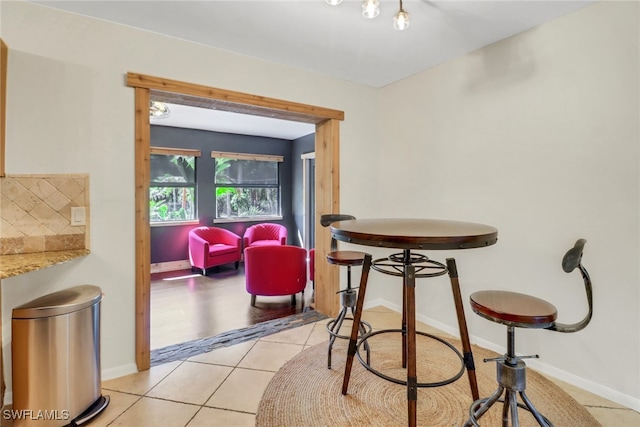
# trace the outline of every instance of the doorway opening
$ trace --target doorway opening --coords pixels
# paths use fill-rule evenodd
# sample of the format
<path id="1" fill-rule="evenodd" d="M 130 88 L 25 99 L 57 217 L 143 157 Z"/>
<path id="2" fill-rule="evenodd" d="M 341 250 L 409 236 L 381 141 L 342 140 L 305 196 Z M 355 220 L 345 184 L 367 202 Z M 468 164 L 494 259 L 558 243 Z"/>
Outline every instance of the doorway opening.
<path id="1" fill-rule="evenodd" d="M 314 238 L 317 258 L 322 260 L 329 251 L 330 232 L 325 228 L 315 226 L 316 219 L 323 213 L 339 212 L 339 122 L 344 120 L 344 113 L 336 110 L 194 84 L 134 73 L 127 73 L 127 85 L 135 89 L 135 255 L 136 364 L 139 371 L 148 370 L 150 366 L 150 240 L 149 217 L 150 134 L 149 105 L 151 97 L 159 101 L 254 115 L 264 116 L 315 124 L 316 175 L 314 188 Z M 315 279 L 316 283 L 315 302 L 317 311 L 333 317 L 337 314 L 339 302 L 336 292 L 339 288 L 337 269 L 330 268 L 329 263 L 316 263 Z"/>
<path id="2" fill-rule="evenodd" d="M 245 289 L 245 265 L 241 262 L 237 271 L 232 264 L 215 267 L 206 277 L 198 272 L 192 274 L 190 269 L 169 271 L 151 274 L 150 296 L 151 302 L 150 352 L 152 366 L 166 362 L 170 353 L 174 359 L 188 357 L 212 350 L 212 344 L 218 347 L 253 339 L 320 320 L 327 317 L 312 308 L 313 298 L 312 283 L 308 281 L 304 293 L 297 293 L 294 307 L 290 295 L 280 296 L 258 296 L 255 306 L 250 305 L 250 296 Z"/>
<path id="3" fill-rule="evenodd" d="M 303 219 L 304 233 L 303 240 L 305 249 L 309 250 L 315 247 L 315 175 L 315 152 L 302 154 L 301 158 L 303 163 Z"/>

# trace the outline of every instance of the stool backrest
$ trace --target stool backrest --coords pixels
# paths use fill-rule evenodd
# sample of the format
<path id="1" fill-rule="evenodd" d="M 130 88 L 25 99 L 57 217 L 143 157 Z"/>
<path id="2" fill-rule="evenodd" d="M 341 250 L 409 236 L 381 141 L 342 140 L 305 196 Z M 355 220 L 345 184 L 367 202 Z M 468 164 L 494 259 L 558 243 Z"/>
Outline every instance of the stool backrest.
<path id="1" fill-rule="evenodd" d="M 325 214 L 320 217 L 320 222 L 323 227 L 327 227 L 334 222 L 346 220 L 351 220 L 356 219 L 354 216 L 345 214 Z M 337 250 L 337 241 L 332 238 L 331 243 L 331 251 L 334 252 Z"/>
<path id="2" fill-rule="evenodd" d="M 321 226 L 325 227 L 329 226 L 331 223 L 344 220 L 349 220 L 356 219 L 355 217 L 351 215 L 341 214 L 325 214 L 321 216 L 320 220 Z"/>
<path id="3" fill-rule="evenodd" d="M 588 312 L 584 319 L 574 324 L 564 324 L 556 322 L 548 329 L 566 333 L 576 332 L 585 328 L 590 323 L 593 313 L 593 308 L 592 285 L 588 272 L 581 264 L 584 246 L 587 240 L 583 239 L 578 239 L 575 244 L 574 247 L 568 250 L 562 260 L 562 267 L 565 272 L 569 273 L 578 268 L 581 272 L 585 287 L 588 304 Z"/>
<path id="4" fill-rule="evenodd" d="M 568 273 L 572 272 L 575 268 L 579 266 L 581 262 L 583 251 L 586 240 L 584 239 L 579 239 L 575 244 L 573 248 L 568 251 L 563 258 L 562 264 L 563 270 Z"/>

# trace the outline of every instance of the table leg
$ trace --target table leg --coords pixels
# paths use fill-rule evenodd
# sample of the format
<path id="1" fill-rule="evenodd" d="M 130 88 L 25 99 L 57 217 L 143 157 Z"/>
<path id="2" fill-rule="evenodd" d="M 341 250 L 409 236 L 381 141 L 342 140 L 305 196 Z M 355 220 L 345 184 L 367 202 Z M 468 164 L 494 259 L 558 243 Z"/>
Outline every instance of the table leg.
<path id="1" fill-rule="evenodd" d="M 404 270 L 404 278 L 406 293 L 406 307 L 407 317 L 406 321 L 407 331 L 407 389 L 408 411 L 408 426 L 415 427 L 417 422 L 417 379 L 416 346 L 415 306 L 415 266 L 411 265 L 405 265 Z"/>
<path id="2" fill-rule="evenodd" d="M 407 297 L 407 287 L 406 282 L 407 278 L 406 273 L 403 277 L 402 300 L 402 306 L 401 335 L 402 343 L 401 347 L 402 351 L 401 357 L 402 363 L 402 368 L 407 369 L 407 303 L 406 305 Z M 411 254 L 410 250 L 406 249 L 403 252 L 403 264 L 406 266 L 411 264 Z"/>
<path id="3" fill-rule="evenodd" d="M 407 368 L 407 302 L 407 293 L 406 274 L 403 278 L 402 297 L 402 309 L 401 332 L 401 354 L 402 368 L 405 369 Z"/>
<path id="4" fill-rule="evenodd" d="M 463 349 L 463 356 L 468 375 L 473 402 L 479 399 L 479 395 L 474 362 L 466 321 L 459 283 L 456 263 L 454 258 L 447 258 L 446 261 L 454 298 L 459 328 Z"/>
<path id="5" fill-rule="evenodd" d="M 369 271 L 371 266 L 372 258 L 371 254 L 366 254 L 363 261 L 361 278 L 355 312 L 353 318 L 353 323 L 349 343 L 342 388 L 342 394 L 346 396 L 351 371 L 356 350 L 357 341 L 359 332 L 359 327 L 362 313 Z"/>

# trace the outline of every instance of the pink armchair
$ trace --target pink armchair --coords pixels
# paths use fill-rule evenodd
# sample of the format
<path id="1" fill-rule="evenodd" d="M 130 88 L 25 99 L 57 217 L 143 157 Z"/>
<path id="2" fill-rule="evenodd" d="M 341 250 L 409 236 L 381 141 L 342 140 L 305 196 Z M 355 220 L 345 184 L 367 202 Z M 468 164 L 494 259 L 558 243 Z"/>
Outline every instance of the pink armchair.
<path id="1" fill-rule="evenodd" d="M 315 248 L 313 248 L 309 250 L 309 270 L 310 280 L 311 280 L 313 284 L 313 288 L 315 289 Z"/>
<path id="2" fill-rule="evenodd" d="M 246 229 L 243 237 L 245 249 L 252 246 L 261 246 L 286 245 L 287 235 L 287 228 L 279 224 L 271 223 L 263 223 L 254 225 Z"/>
<path id="3" fill-rule="evenodd" d="M 201 268 L 203 276 L 207 274 L 207 268 L 235 262 L 235 268 L 238 269 L 242 254 L 241 237 L 228 230 L 216 227 L 208 227 L 204 226 L 191 229 L 188 234 L 189 242 L 189 257 L 192 268 Z"/>
<path id="4" fill-rule="evenodd" d="M 296 306 L 296 293 L 302 292 L 303 296 L 307 282 L 307 253 L 306 249 L 294 246 L 283 245 L 281 246 L 255 246 L 246 248 L 244 254 L 246 289 L 251 296 L 251 306 L 255 306 L 256 296 L 272 296 L 291 295 L 291 305 Z"/>

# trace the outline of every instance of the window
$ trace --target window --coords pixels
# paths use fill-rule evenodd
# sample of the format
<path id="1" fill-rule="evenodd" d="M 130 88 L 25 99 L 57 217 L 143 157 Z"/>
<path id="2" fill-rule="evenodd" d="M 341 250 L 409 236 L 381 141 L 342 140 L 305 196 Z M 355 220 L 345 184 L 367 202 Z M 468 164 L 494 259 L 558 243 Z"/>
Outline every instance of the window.
<path id="1" fill-rule="evenodd" d="M 216 210 L 216 219 L 221 220 L 271 218 L 281 218 L 280 197 L 280 164 L 283 160 L 283 156 L 272 156 L 217 152 L 212 152 L 211 155 L 215 162 L 215 173 L 214 182 Z"/>
<path id="2" fill-rule="evenodd" d="M 196 168 L 195 159 L 200 155 L 200 151 L 165 148 L 151 147 L 150 166 L 150 180 L 149 207 L 150 223 L 163 224 L 197 220 L 196 203 Z"/>

